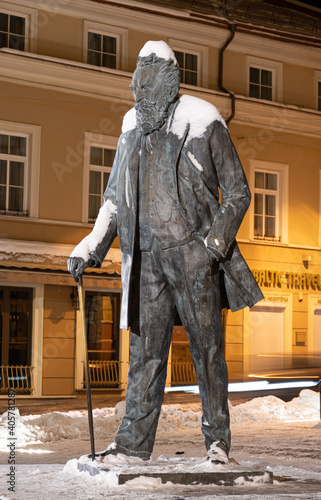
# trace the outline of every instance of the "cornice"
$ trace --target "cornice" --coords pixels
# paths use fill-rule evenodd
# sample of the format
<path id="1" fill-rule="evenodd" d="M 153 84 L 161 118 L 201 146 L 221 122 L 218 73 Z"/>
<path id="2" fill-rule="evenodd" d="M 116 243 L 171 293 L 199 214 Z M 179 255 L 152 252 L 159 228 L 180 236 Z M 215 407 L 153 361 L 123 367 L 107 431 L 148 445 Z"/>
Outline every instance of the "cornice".
<path id="1" fill-rule="evenodd" d="M 171 9 L 164 7 L 160 10 L 156 5 L 127 0 L 101 2 L 84 0 L 75 0 L 57 1 L 54 6 L 47 0 L 19 0 L 19 4 L 43 10 L 48 19 L 57 15 L 71 16 L 75 18 L 89 20 L 147 33 L 150 32 L 152 37 L 169 38 L 173 37 L 218 49 L 223 45 L 227 37 L 228 23 L 225 19 L 207 16 L 205 20 L 186 10 Z M 268 58 L 273 54 L 273 59 L 292 64 L 321 69 L 321 52 L 320 39 L 311 36 L 303 39 L 299 36 L 292 35 L 293 40 L 284 41 L 280 33 L 261 33 L 264 27 L 235 22 L 238 26 L 234 40 L 228 48 L 228 51 Z M 13 0 L 8 0 L 9 3 L 16 4 Z"/>
<path id="2" fill-rule="evenodd" d="M 241 96 L 236 96 L 236 116 L 232 123 L 253 125 L 268 130 L 294 134 L 321 139 L 321 112 L 304 108 L 300 108 L 288 105 L 284 105 L 277 103 L 248 98 Z"/>
<path id="3" fill-rule="evenodd" d="M 43 88 L 66 92 L 80 94 L 104 100 L 120 101 L 132 105 L 133 101 L 133 97 L 132 92 L 129 88 L 131 80 L 132 74 L 115 70 L 96 67 L 89 65 L 46 56 L 41 56 L 30 53 L 19 52 L 8 49 L 0 49 L 0 64 L 1 70 L 0 81 L 10 81 L 17 84 L 42 87 Z"/>
<path id="4" fill-rule="evenodd" d="M 49 57 L 43 57 L 28 53 L 18 53 L 3 48 L 0 52 L 0 66 L 2 70 L 0 80 L 22 85 L 51 89 L 56 91 L 83 95 L 96 99 L 123 103 L 132 106 L 134 101 L 129 85 L 131 80 L 131 74 L 124 72 L 99 68 L 81 63 L 77 63 Z M 318 138 L 321 138 L 321 113 L 313 110 L 280 104 L 275 102 L 263 101 L 242 96 L 236 96 L 236 113 L 233 123 L 244 124 Z M 217 107 L 224 117 L 230 116 L 230 99 L 226 94 L 213 90 L 185 85 L 181 85 L 181 93 L 186 93 L 207 100 Z"/>
<path id="5" fill-rule="evenodd" d="M 321 112 L 304 108 L 299 108 L 295 106 L 286 105 L 275 102 L 266 101 L 250 98 L 244 96 L 236 95 L 236 113 L 231 123 L 242 125 L 247 125 L 261 128 L 265 130 L 270 130 L 310 137 L 321 139 Z M 216 106 L 225 119 L 230 115 L 230 100 L 228 96 L 220 92 L 199 88 L 196 90 L 191 86 L 181 85 L 181 93 L 186 93 L 203 99 L 211 103 Z"/>

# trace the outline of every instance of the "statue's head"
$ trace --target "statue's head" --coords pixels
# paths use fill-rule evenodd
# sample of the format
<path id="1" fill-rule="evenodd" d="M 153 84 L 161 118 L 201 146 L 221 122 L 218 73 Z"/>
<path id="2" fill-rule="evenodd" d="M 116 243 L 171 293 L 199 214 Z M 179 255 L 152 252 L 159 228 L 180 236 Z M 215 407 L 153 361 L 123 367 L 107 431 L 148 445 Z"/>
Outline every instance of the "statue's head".
<path id="1" fill-rule="evenodd" d="M 137 64 L 130 87 L 134 93 L 137 124 L 142 133 L 147 134 L 159 129 L 165 122 L 170 104 L 175 100 L 179 92 L 180 80 L 180 75 L 178 65 L 174 53 L 166 43 L 162 41 L 151 41 L 146 43 L 140 52 L 138 57 Z"/>

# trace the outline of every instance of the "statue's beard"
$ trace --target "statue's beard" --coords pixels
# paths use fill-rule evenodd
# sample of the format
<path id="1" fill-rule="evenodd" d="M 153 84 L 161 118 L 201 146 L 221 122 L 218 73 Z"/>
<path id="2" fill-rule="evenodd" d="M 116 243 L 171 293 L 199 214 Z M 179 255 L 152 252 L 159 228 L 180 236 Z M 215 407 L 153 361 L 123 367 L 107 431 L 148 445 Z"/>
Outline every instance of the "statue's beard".
<path id="1" fill-rule="evenodd" d="M 136 118 L 138 129 L 145 135 L 149 134 L 156 130 L 159 130 L 163 125 L 167 117 L 167 112 L 169 104 L 167 101 L 165 105 L 163 105 L 157 102 L 152 102 L 144 99 L 135 104 L 136 114 Z"/>

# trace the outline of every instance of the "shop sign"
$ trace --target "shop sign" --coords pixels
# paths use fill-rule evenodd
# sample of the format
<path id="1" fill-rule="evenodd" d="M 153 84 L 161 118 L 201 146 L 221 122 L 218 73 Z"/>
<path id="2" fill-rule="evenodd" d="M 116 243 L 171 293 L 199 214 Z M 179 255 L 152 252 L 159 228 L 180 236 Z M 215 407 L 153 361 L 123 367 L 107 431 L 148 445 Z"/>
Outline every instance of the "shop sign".
<path id="1" fill-rule="evenodd" d="M 310 287 L 313 289 L 321 289 L 321 278 L 320 274 L 302 273 L 289 272 L 285 271 L 265 270 L 258 270 L 254 269 L 256 270 L 252 270 L 253 275 L 258 284 L 267 285 L 279 286 L 286 285 L 291 288 L 309 289 Z"/>

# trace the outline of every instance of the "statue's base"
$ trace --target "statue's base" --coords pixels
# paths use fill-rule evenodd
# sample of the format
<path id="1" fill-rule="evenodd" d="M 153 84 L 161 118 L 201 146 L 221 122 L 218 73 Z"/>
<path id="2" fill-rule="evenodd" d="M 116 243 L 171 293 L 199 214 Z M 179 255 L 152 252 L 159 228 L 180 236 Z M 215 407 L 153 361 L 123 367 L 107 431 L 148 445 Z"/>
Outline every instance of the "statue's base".
<path id="1" fill-rule="evenodd" d="M 142 464 L 124 464 L 108 463 L 86 460 L 82 457 L 78 462 L 78 470 L 84 472 L 88 472 L 92 475 L 111 473 L 116 477 L 119 485 L 125 484 L 127 482 L 141 477 L 160 479 L 163 484 L 170 482 L 174 484 L 189 485 L 214 485 L 231 486 L 251 484 L 273 484 L 273 475 L 270 471 L 257 470 L 231 463 L 224 465 L 215 466 L 203 460 L 197 459 L 187 459 L 181 460 L 171 458 L 151 460 Z"/>

